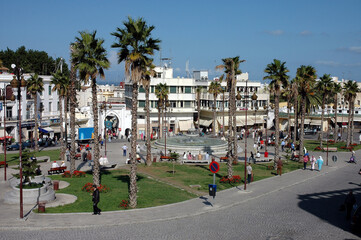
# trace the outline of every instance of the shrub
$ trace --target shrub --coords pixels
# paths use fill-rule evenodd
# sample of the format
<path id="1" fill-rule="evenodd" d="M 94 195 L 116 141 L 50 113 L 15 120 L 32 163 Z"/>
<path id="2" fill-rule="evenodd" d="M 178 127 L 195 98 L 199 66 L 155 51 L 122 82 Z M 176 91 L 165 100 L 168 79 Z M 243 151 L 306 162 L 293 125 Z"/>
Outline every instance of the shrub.
<path id="1" fill-rule="evenodd" d="M 119 205 L 120 208 L 127 209 L 129 208 L 129 204 L 128 200 L 122 200 Z"/>
<path id="2" fill-rule="evenodd" d="M 321 150 L 321 148 L 322 147 L 318 146 L 313 150 Z"/>
<path id="3" fill-rule="evenodd" d="M 66 178 L 77 177 L 85 177 L 85 172 L 81 171 L 79 171 L 75 170 L 73 176 L 70 174 L 70 171 L 65 171 L 62 175 L 62 177 Z"/>
<path id="4" fill-rule="evenodd" d="M 89 183 L 90 182 L 86 183 L 82 188 L 82 191 L 91 192 L 92 194 L 93 190 L 93 183 Z M 105 186 L 107 185 L 101 185 L 101 183 L 99 187 L 97 187 L 100 193 L 105 193 L 109 191 L 109 188 Z"/>
<path id="5" fill-rule="evenodd" d="M 225 176 L 220 179 L 220 183 L 237 183 L 241 182 L 241 177 L 239 175 L 235 175 L 231 178 L 227 178 L 229 177 Z"/>

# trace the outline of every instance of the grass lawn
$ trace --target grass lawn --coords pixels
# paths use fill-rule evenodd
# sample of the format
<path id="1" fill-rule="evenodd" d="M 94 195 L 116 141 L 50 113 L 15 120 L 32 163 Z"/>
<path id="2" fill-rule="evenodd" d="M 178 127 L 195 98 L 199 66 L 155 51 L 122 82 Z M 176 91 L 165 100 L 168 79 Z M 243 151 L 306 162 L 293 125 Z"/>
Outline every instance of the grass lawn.
<path id="1" fill-rule="evenodd" d="M 169 182 L 194 193 L 200 196 L 208 193 L 208 184 L 213 184 L 213 173 L 210 172 L 208 165 L 185 165 L 175 164 L 175 173 L 173 176 L 172 170 L 173 166 L 172 163 L 163 162 L 161 163 L 153 163 L 151 167 L 147 167 L 143 165 L 138 165 L 138 171 L 146 174 L 165 182 Z M 267 165 L 273 165 L 273 163 L 268 163 L 266 164 L 252 164 L 254 175 L 254 181 L 260 180 L 266 178 L 273 176 L 277 172 L 274 170 L 267 170 Z M 220 179 L 227 174 L 227 167 L 226 163 L 220 163 L 220 170 L 216 175 L 217 190 L 219 191 L 239 185 L 244 183 L 237 183 L 233 184 L 227 183 L 220 183 Z M 283 171 L 284 173 L 303 168 L 302 163 L 291 161 L 284 162 Z M 242 163 L 233 166 L 234 175 L 239 175 L 243 181 L 244 177 L 244 164 Z M 190 185 L 200 185 L 200 187 L 195 188 L 191 188 Z"/>
<path id="2" fill-rule="evenodd" d="M 197 196 L 188 192 L 154 180 L 142 174 L 138 174 L 138 208 L 142 208 L 163 205 L 184 201 L 195 197 Z M 101 193 L 99 207 L 102 211 L 121 210 L 123 209 L 119 207 L 120 201 L 128 199 L 128 189 L 129 179 L 128 175 L 129 171 L 125 169 L 119 169 L 121 170 L 102 171 L 101 180 L 102 185 L 106 185 L 110 190 L 106 193 Z M 92 212 L 92 196 L 81 189 L 85 184 L 92 181 L 92 175 L 87 172 L 86 177 L 76 178 L 62 178 L 61 175 L 51 176 L 52 179 L 57 180 L 61 180 L 69 182 L 69 186 L 63 189 L 56 191 L 58 193 L 65 193 L 72 194 L 78 197 L 76 202 L 68 205 L 51 208 L 46 208 L 47 213 L 81 212 Z"/>
<path id="3" fill-rule="evenodd" d="M 49 156 L 51 161 L 59 160 L 60 154 L 60 149 L 56 149 L 54 150 L 43 150 L 35 153 L 33 152 L 30 153 L 34 153 L 35 157 L 45 156 Z M 11 151 L 7 151 L 7 155 L 6 153 L 7 158 L 7 162 L 9 166 L 15 165 L 19 165 L 19 152 L 13 153 Z M 4 154 L 0 154 L 0 161 L 4 161 Z"/>
<path id="4" fill-rule="evenodd" d="M 321 150 L 315 150 L 316 147 L 320 146 L 320 141 L 316 140 L 305 140 L 305 144 L 304 145 L 308 151 L 323 151 Z M 338 150 L 336 151 L 343 152 L 350 152 L 350 150 L 340 148 L 346 146 L 346 142 L 337 142 L 335 143 L 330 143 L 328 144 L 329 148 L 336 147 L 337 147 Z M 359 145 L 354 146 L 353 150 L 355 151 L 361 149 L 361 145 L 357 144 Z M 327 146 L 327 142 L 325 141 L 323 141 L 323 147 L 326 148 Z"/>

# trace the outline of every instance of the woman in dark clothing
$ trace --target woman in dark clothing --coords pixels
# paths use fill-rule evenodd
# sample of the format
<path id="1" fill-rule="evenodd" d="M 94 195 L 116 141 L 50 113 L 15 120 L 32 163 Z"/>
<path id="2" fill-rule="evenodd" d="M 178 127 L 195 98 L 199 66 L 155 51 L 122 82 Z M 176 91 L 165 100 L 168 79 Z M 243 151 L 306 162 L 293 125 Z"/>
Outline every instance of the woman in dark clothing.
<path id="1" fill-rule="evenodd" d="M 100 215 L 101 210 L 98 208 L 97 204 L 98 204 L 100 200 L 100 196 L 98 188 L 95 186 L 97 185 L 93 185 L 93 190 L 94 190 L 92 194 L 93 208 L 93 215 Z"/>

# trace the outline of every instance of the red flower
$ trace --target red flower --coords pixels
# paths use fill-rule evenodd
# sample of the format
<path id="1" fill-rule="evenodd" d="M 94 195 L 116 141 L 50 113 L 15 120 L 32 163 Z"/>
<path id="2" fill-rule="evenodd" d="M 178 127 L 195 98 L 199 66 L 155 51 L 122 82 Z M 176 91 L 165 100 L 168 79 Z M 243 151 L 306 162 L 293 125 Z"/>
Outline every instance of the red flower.
<path id="1" fill-rule="evenodd" d="M 128 200 L 122 200 L 119 205 L 120 208 L 128 209 L 129 208 L 129 204 Z"/>

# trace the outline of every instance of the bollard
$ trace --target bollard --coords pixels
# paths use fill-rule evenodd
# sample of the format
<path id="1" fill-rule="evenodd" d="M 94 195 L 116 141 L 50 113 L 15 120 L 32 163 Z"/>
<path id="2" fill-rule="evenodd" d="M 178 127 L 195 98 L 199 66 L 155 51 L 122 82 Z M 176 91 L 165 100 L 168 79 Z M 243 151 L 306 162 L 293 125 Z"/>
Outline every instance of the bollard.
<path id="1" fill-rule="evenodd" d="M 59 190 L 59 181 L 58 180 L 54 180 L 53 183 L 53 190 Z"/>
<path id="2" fill-rule="evenodd" d="M 38 202 L 38 213 L 45 213 L 45 206 L 46 202 Z"/>

